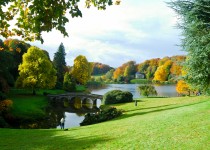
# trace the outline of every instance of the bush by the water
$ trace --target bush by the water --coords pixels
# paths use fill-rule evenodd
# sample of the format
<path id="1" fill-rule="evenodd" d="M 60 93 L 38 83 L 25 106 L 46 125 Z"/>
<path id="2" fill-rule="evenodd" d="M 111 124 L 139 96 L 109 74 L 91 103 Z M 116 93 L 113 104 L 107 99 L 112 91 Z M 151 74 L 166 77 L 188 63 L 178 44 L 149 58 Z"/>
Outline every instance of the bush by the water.
<path id="1" fill-rule="evenodd" d="M 103 102 L 106 106 L 106 104 L 111 104 L 122 103 L 131 102 L 133 101 L 133 97 L 132 93 L 131 93 L 127 91 L 115 90 L 114 90 L 107 92 L 103 97 Z"/>
<path id="2" fill-rule="evenodd" d="M 94 124 L 110 120 L 119 116 L 123 113 L 122 112 L 121 110 L 118 110 L 114 107 L 111 107 L 107 108 L 103 110 L 101 110 L 101 111 L 94 114 L 88 113 L 85 115 L 85 119 L 79 124 L 82 126 L 93 124 Z"/>
<path id="3" fill-rule="evenodd" d="M 157 96 L 157 92 L 154 86 L 150 85 L 140 85 L 138 88 L 138 89 L 140 93 L 140 95 L 145 96 L 149 97 L 147 96 L 152 95 L 153 95 Z"/>

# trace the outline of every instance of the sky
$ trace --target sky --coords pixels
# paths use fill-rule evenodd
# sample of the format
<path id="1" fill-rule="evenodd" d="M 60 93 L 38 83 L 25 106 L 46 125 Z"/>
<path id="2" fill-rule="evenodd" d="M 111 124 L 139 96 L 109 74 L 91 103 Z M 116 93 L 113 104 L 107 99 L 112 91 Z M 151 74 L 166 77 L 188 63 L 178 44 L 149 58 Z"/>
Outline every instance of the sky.
<path id="1" fill-rule="evenodd" d="M 43 34 L 44 43 L 36 42 L 31 43 L 31 44 L 48 51 L 52 60 L 55 52 L 57 51 L 61 41 L 64 45 L 66 53 L 66 64 L 72 66 L 75 58 L 79 55 L 84 55 L 89 62 L 99 62 L 116 68 L 131 60 L 136 61 L 137 64 L 149 59 L 156 58 L 162 58 L 167 56 L 180 55 L 186 54 L 182 51 L 180 46 L 181 32 L 176 26 L 178 20 L 174 11 L 167 6 L 166 2 L 171 0 L 121 0 L 121 4 L 108 7 L 106 10 L 98 10 L 92 7 L 89 9 L 85 8 L 83 3 L 79 5 L 83 14 L 83 18 L 69 18 L 69 23 L 65 26 L 70 37 L 65 37 L 58 31 L 53 30 L 52 32 L 46 33 Z"/>

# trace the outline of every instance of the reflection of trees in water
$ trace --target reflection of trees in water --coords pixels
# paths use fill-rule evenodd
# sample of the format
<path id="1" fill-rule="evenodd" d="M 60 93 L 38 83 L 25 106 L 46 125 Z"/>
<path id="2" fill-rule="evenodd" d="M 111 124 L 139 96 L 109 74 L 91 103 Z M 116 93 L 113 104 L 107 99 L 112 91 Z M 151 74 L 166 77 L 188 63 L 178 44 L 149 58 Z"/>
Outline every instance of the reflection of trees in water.
<path id="1" fill-rule="evenodd" d="M 78 116 L 84 116 L 86 113 L 91 112 L 95 112 L 99 111 L 99 109 L 95 107 L 93 107 L 93 101 L 90 99 L 82 99 L 78 97 L 74 97 L 71 101 L 65 98 L 60 101 L 55 102 L 54 100 L 52 103 L 50 102 L 49 101 L 49 105 L 46 109 L 46 114 L 44 117 L 40 118 L 16 118 L 17 124 L 14 126 L 12 127 L 19 128 L 32 128 L 36 129 L 40 128 L 45 129 L 51 128 L 55 128 L 60 124 L 60 120 L 63 116 L 65 119 L 65 112 L 75 113 Z"/>

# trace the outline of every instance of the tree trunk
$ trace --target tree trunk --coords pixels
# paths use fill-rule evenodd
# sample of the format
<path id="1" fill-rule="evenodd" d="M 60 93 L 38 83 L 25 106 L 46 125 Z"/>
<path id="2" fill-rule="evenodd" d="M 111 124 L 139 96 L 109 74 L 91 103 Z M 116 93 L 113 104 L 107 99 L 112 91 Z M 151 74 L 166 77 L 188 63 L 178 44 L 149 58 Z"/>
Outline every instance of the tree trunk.
<path id="1" fill-rule="evenodd" d="M 33 95 L 36 95 L 36 92 L 34 88 L 33 91 Z"/>

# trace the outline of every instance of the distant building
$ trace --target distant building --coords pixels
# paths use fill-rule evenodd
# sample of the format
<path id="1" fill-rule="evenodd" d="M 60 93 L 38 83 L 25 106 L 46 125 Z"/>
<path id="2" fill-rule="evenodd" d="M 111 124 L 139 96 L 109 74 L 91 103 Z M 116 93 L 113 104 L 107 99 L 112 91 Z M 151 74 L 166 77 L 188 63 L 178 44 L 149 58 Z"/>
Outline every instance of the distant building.
<path id="1" fill-rule="evenodd" d="M 144 73 L 136 72 L 135 77 L 137 79 L 144 79 L 145 78 L 145 74 Z"/>

